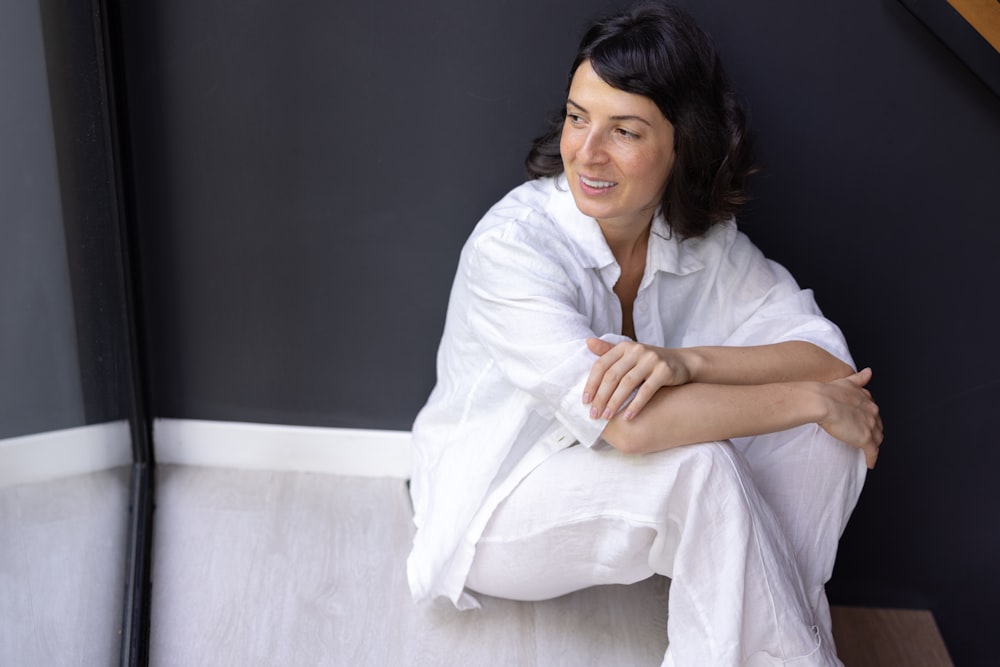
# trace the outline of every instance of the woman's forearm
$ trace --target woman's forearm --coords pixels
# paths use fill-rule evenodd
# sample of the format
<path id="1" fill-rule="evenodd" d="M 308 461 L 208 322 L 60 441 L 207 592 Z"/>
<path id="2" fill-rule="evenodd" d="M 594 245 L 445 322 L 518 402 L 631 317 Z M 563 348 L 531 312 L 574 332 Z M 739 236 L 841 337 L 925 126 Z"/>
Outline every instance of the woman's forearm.
<path id="1" fill-rule="evenodd" d="M 829 382 L 801 381 L 772 383 L 757 385 L 722 385 L 702 383 L 690 383 L 658 390 L 642 411 L 630 419 L 621 413 L 609 420 L 602 434 L 603 438 L 617 449 L 631 453 L 647 453 L 684 445 L 776 432 L 805 424 L 816 423 L 836 439 L 863 450 L 869 467 L 874 466 L 883 437 L 883 430 L 878 408 L 865 388 L 873 373 L 867 368 L 855 374 Z"/>
<path id="2" fill-rule="evenodd" d="M 691 381 L 714 384 L 761 384 L 810 380 L 826 382 L 845 377 L 855 372 L 850 366 L 820 347 L 804 341 L 790 341 L 768 345 L 741 347 L 692 347 L 680 352 L 689 355 L 692 374 Z"/>
<path id="3" fill-rule="evenodd" d="M 784 382 L 759 385 L 726 385 L 694 383 L 660 389 L 639 414 L 628 420 L 621 414 L 609 420 L 601 436 L 617 449 L 632 453 L 646 453 L 684 445 L 774 432 L 817 421 L 822 417 L 822 404 L 815 391 L 810 391 L 806 382 Z"/>
<path id="4" fill-rule="evenodd" d="M 763 385 L 772 383 L 805 381 L 828 382 L 853 375 L 852 368 L 818 346 L 804 341 L 792 341 L 760 346 L 734 347 L 713 346 L 709 347 L 664 348 L 627 341 L 614 345 L 598 339 L 588 339 L 588 349 L 599 356 L 592 367 L 582 395 L 583 403 L 591 405 L 592 415 L 609 418 L 631 399 L 625 417 L 637 415 L 660 388 L 695 383 L 722 385 Z"/>

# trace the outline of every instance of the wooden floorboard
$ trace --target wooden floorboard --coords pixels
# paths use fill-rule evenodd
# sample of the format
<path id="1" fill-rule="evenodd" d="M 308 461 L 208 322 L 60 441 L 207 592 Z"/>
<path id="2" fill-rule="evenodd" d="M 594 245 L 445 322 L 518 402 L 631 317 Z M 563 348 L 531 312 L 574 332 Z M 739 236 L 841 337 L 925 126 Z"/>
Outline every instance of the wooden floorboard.
<path id="1" fill-rule="evenodd" d="M 854 607 L 833 607 L 832 612 L 834 633 L 839 656 L 847 667 L 954 667 L 931 613 L 925 610 L 873 609 Z"/>
<path id="2" fill-rule="evenodd" d="M 482 596 L 482 609 L 460 613 L 446 602 L 418 608 L 410 599 L 405 580 L 405 559 L 412 537 L 411 511 L 404 482 L 397 479 L 359 478 L 307 473 L 245 471 L 162 465 L 158 469 L 155 534 L 151 663 L 154 667 L 210 665 L 365 665 L 559 667 L 635 667 L 660 665 L 666 645 L 666 613 L 670 582 L 659 576 L 632 586 L 595 587 L 553 600 L 528 604 Z M 928 614 L 834 608 L 838 647 L 847 667 L 943 667 L 951 665 Z M 937 636 L 937 645 L 918 640 Z"/>

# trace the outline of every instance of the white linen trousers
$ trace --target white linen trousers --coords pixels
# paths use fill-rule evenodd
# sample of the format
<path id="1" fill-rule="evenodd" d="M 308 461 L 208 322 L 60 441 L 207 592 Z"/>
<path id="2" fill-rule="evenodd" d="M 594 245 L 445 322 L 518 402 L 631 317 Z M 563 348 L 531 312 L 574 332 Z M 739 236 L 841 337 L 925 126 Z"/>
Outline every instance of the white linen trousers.
<path id="1" fill-rule="evenodd" d="M 832 574 L 837 544 L 861 490 L 866 472 L 863 453 L 835 440 L 816 425 L 808 425 L 780 433 L 675 448 L 651 454 L 624 454 L 608 446 L 593 448 L 574 446 L 557 452 L 528 474 L 495 510 L 479 540 L 466 584 L 470 590 L 498 597 L 525 600 L 542 600 L 594 585 L 635 583 L 657 573 L 671 578 L 668 615 L 669 646 L 663 661 L 664 666 L 713 667 L 772 665 L 842 665 L 836 657 L 824 584 Z"/>

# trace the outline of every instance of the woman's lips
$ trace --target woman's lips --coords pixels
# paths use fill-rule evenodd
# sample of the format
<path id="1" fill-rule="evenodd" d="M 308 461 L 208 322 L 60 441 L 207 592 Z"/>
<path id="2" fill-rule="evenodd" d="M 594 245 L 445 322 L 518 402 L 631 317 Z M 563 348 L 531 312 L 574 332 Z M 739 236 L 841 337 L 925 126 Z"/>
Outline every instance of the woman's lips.
<path id="1" fill-rule="evenodd" d="M 616 182 L 579 175 L 579 181 L 585 192 L 596 194 L 606 192 L 611 188 L 617 185 Z"/>

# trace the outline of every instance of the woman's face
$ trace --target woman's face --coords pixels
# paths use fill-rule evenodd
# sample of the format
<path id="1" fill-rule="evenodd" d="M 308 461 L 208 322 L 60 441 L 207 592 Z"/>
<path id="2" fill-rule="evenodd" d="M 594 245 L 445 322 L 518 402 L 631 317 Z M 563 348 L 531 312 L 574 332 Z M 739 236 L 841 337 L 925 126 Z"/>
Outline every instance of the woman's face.
<path id="1" fill-rule="evenodd" d="M 650 98 L 612 88 L 598 76 L 588 61 L 584 61 L 575 72 L 570 86 L 560 147 L 565 173 L 576 204 L 580 211 L 598 220 L 606 235 L 617 232 L 640 232 L 648 225 L 662 197 L 674 160 L 674 128 Z"/>

